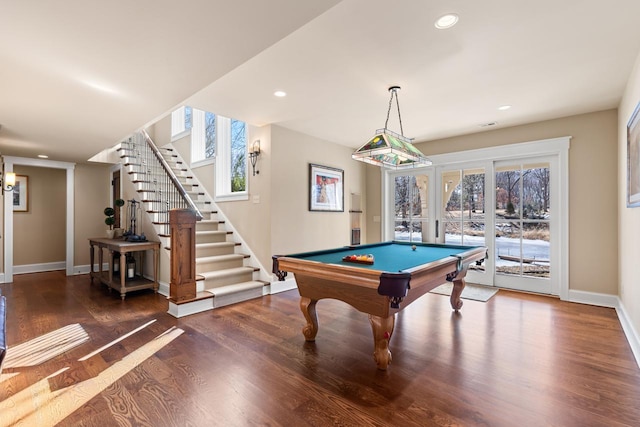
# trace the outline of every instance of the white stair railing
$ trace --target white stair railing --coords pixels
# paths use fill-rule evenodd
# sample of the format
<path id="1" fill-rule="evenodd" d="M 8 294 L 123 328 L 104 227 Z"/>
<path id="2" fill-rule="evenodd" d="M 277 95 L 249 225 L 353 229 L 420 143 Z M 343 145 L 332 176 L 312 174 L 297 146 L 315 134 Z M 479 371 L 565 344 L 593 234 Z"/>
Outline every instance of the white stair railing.
<path id="1" fill-rule="evenodd" d="M 196 214 L 197 219 L 201 220 L 203 216 L 196 204 L 186 190 L 170 166 L 145 130 L 133 135 L 121 143 L 123 151 L 122 156 L 127 158 L 126 165 L 130 166 L 135 176 L 133 180 L 137 185 L 138 191 L 145 195 L 143 201 L 147 207 L 147 211 L 155 218 L 154 223 L 160 227 L 160 235 L 168 236 L 170 232 L 169 223 L 169 210 L 174 209 L 192 209 Z"/>

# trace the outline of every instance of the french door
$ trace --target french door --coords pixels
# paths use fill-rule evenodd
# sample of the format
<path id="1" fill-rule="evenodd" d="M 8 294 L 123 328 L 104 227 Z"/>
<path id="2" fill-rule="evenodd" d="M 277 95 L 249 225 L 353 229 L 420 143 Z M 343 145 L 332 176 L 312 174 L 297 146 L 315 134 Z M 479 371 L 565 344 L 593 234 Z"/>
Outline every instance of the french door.
<path id="1" fill-rule="evenodd" d="M 484 225 L 485 210 L 484 183 L 485 168 L 475 168 L 467 170 L 455 170 L 443 172 L 436 180 L 436 172 L 433 168 L 415 169 L 410 171 L 394 172 L 389 173 L 390 194 L 393 194 L 393 204 L 387 214 L 392 220 L 392 229 L 386 233 L 387 239 L 406 241 L 440 243 L 474 246 L 485 246 Z M 488 285 L 492 283 L 491 277 L 486 273 L 486 262 L 480 266 L 472 265 L 467 275 L 469 281 Z M 440 188 L 440 193 L 435 189 Z"/>
<path id="2" fill-rule="evenodd" d="M 386 173 L 385 220 L 384 239 L 452 244 L 487 247 L 489 255 L 482 266 L 471 266 L 467 276 L 468 282 L 547 294 L 559 295 L 561 275 L 566 273 L 566 249 L 563 250 L 561 229 L 566 226 L 566 208 L 563 204 L 559 156 L 550 155 L 506 160 L 484 160 L 446 164 L 407 171 L 390 171 Z"/>
<path id="3" fill-rule="evenodd" d="M 486 196 L 486 188 L 491 188 L 491 175 L 487 176 L 487 170 L 492 169 L 490 164 L 479 162 L 464 165 L 464 167 L 450 167 L 444 166 L 436 168 L 437 180 L 436 184 L 440 191 L 436 192 L 435 242 L 449 244 L 469 246 L 490 246 L 491 242 L 487 242 L 486 230 L 490 229 L 490 220 L 487 226 L 487 217 L 491 212 L 491 206 Z M 466 280 L 475 283 L 493 286 L 493 263 L 491 259 L 486 259 L 482 265 L 470 265 Z"/>

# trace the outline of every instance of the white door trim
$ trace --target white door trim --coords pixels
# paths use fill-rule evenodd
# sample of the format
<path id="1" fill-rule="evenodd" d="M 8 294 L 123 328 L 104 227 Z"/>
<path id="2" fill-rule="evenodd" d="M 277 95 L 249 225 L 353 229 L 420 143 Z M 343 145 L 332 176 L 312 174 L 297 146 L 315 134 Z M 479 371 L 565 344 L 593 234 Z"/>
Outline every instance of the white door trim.
<path id="1" fill-rule="evenodd" d="M 66 275 L 73 275 L 74 252 L 74 175 L 75 163 L 62 162 L 56 161 L 8 156 L 3 156 L 4 168 L 4 172 L 13 172 L 15 165 L 62 169 L 66 169 L 66 250 Z M 14 241 L 13 224 L 13 205 L 10 201 L 13 199 L 5 194 L 4 201 L 4 282 L 8 283 L 13 281 L 13 245 Z"/>

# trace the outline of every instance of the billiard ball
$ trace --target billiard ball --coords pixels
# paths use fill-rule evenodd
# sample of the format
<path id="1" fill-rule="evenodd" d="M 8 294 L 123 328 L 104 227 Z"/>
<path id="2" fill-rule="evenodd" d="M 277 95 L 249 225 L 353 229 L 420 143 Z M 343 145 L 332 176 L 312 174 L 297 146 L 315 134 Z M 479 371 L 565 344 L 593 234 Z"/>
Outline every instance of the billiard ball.
<path id="1" fill-rule="evenodd" d="M 417 248 L 416 245 L 412 245 L 411 248 L 414 252 Z"/>

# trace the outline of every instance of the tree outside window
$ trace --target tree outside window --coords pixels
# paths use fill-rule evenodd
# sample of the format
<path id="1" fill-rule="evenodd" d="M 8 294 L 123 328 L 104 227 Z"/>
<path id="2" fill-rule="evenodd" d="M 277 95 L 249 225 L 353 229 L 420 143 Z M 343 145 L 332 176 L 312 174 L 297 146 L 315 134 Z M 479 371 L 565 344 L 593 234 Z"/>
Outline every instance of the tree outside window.
<path id="1" fill-rule="evenodd" d="M 245 122 L 233 119 L 231 121 L 231 148 L 230 152 L 231 156 L 231 192 L 237 192 L 246 191 L 246 153 L 247 149 L 246 138 L 246 126 Z"/>

